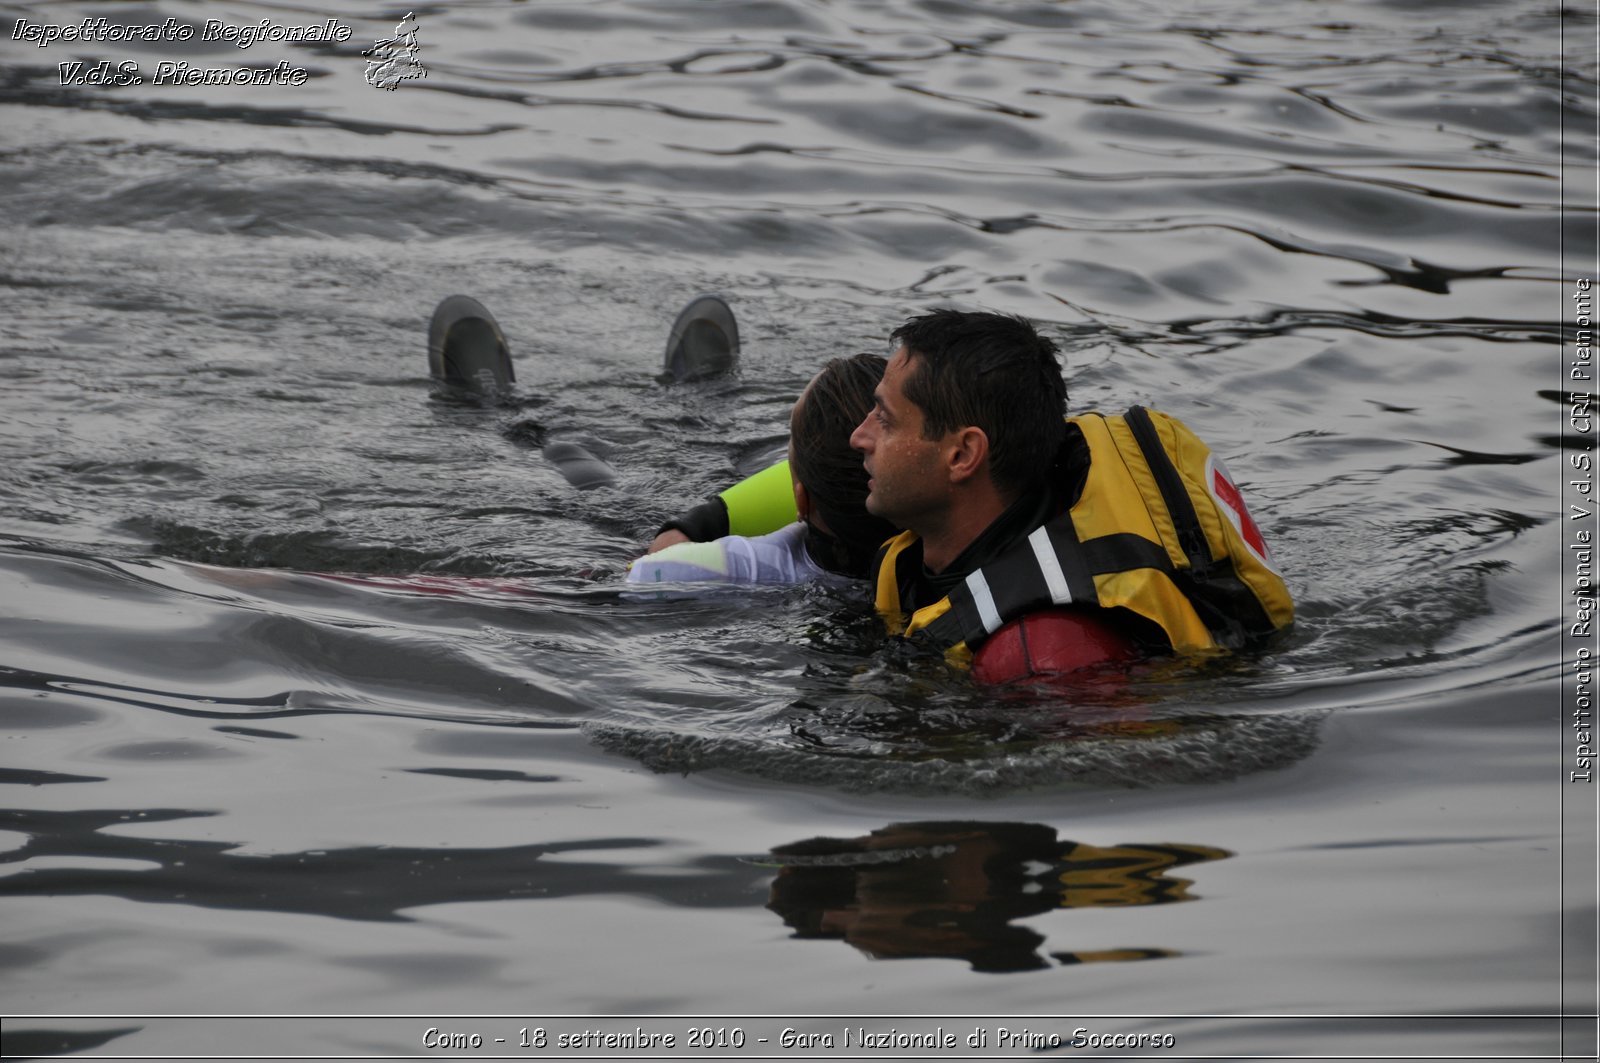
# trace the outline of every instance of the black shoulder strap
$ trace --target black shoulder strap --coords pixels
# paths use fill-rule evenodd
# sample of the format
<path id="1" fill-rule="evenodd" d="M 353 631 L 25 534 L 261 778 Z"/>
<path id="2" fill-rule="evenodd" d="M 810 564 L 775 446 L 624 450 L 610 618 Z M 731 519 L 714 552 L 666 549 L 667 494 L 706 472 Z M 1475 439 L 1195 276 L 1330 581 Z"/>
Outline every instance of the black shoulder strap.
<path id="1" fill-rule="evenodd" d="M 1126 413 L 1125 420 L 1154 476 L 1174 525 L 1181 548 L 1195 572 L 1205 572 L 1213 562 L 1210 549 L 1188 493 L 1177 470 L 1160 441 L 1159 436 L 1146 408 L 1135 404 Z"/>
<path id="2" fill-rule="evenodd" d="M 1171 574 L 1176 585 L 1189 600 L 1204 624 L 1222 646 L 1236 648 L 1253 639 L 1273 633 L 1276 629 L 1258 597 L 1239 577 L 1231 556 L 1213 557 L 1189 494 L 1158 435 L 1147 409 L 1137 404 L 1128 410 L 1125 419 L 1154 475 L 1178 535 L 1179 544 L 1189 561 L 1189 568 Z"/>

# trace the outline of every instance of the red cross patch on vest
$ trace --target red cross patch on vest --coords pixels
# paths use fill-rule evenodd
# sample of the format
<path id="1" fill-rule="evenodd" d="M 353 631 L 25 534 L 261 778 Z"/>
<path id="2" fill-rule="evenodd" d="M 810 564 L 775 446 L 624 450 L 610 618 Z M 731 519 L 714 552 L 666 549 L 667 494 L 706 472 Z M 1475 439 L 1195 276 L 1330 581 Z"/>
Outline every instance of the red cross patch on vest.
<path id="1" fill-rule="evenodd" d="M 1277 570 L 1272 562 L 1269 548 L 1259 528 L 1250 514 L 1241 493 L 1232 479 L 1224 462 L 1214 455 L 1208 455 L 1205 472 L 1206 484 L 1208 491 L 1220 509 L 1234 526 L 1246 546 L 1261 563 L 1276 574 Z"/>

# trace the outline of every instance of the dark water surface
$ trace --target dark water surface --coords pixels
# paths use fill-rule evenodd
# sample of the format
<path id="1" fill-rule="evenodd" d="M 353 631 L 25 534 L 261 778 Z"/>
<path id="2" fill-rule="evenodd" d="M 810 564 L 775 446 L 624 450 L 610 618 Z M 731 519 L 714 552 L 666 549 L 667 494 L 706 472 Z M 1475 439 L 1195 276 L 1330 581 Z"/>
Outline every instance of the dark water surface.
<path id="1" fill-rule="evenodd" d="M 405 7 L 161 2 L 0 4 L 0 795 L 0 999 L 10 1052 L 425 1054 L 422 1021 L 343 1029 L 281 1019 L 214 1035 L 148 1015 L 1031 1015 L 1034 1030 L 1172 1033 L 1162 1057 L 1593 1057 L 1593 1022 L 1562 1027 L 1560 1012 L 1594 1012 L 1593 789 L 1571 790 L 1561 691 L 1565 457 L 1574 437 L 1562 361 L 1572 286 L 1595 256 L 1593 192 L 1596 72 L 1593 13 L 1535 3 L 820 0 L 448 3 L 415 8 L 425 76 L 384 92 L 365 84 L 362 49 L 391 34 Z M 1074 409 L 1158 405 L 1196 426 L 1241 480 L 1300 604 L 1295 632 L 1270 654 L 1206 665 L 1151 664 L 1114 689 L 996 693 L 893 653 L 861 595 L 798 588 L 646 602 L 622 594 L 622 571 L 660 520 L 757 467 L 783 443 L 788 405 L 824 358 L 873 349 L 910 313 L 949 304 L 1029 314 L 1063 346 Z M 423 342 L 428 311 L 458 291 L 495 310 L 518 358 L 516 393 L 488 408 L 430 394 Z M 63 26 L 102 14 L 118 25 L 343 21 L 348 43 L 27 44 L 14 20 Z M 698 291 L 725 292 L 744 326 L 745 360 L 731 379 L 673 387 L 655 379 L 671 315 Z M 301 86 L 62 86 L 58 62 L 92 59 L 305 67 Z M 618 486 L 579 493 L 539 453 L 561 439 L 586 444 L 620 470 Z"/>

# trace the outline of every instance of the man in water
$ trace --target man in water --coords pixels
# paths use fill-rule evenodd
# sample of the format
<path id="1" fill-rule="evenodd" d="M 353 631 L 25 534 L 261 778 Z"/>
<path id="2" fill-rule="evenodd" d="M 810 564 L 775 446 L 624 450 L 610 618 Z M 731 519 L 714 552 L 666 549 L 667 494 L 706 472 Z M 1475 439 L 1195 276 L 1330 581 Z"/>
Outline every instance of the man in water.
<path id="1" fill-rule="evenodd" d="M 1051 473 L 1067 436 L 1067 389 L 1055 356 L 1056 347 L 1025 321 L 996 314 L 968 314 L 943 309 L 908 321 L 890 336 L 895 348 L 874 396 L 874 407 L 851 435 L 851 445 L 861 452 L 869 478 L 868 511 L 918 536 L 907 549 L 920 560 L 901 589 L 901 607 L 909 612 L 938 600 L 980 566 L 1059 511 L 1072 484 Z M 1068 478 L 1081 480 L 1082 469 L 1072 469 Z"/>
<path id="2" fill-rule="evenodd" d="M 876 576 L 876 604 L 896 634 L 925 633 L 956 660 L 1040 610 L 1054 610 L 1053 625 L 1033 628 L 1034 650 L 1053 640 L 1069 651 L 1060 670 L 1126 657 L 1133 644 L 1188 653 L 1230 648 L 1288 625 L 1293 605 L 1225 468 L 1179 421 L 1136 407 L 1120 417 L 1065 417 L 1067 391 L 1052 343 L 1022 318 L 939 309 L 911 320 L 892 333 L 893 352 L 869 413 L 850 437 L 870 476 L 866 509 L 907 531 L 885 545 Z M 1054 670 L 1035 666 L 1024 630 L 1022 675 Z"/>

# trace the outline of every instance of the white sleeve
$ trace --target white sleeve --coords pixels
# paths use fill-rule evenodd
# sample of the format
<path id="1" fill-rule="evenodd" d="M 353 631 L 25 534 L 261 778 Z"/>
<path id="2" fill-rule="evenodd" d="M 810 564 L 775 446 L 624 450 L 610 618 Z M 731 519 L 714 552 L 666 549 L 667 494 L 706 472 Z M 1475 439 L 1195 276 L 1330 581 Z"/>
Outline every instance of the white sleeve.
<path id="1" fill-rule="evenodd" d="M 779 585 L 808 582 L 827 574 L 811 560 L 805 549 L 805 524 L 797 522 L 778 531 L 757 537 L 728 536 L 709 543 L 679 543 L 638 559 L 630 566 L 627 577 L 628 583 L 667 583 L 706 582 Z"/>

